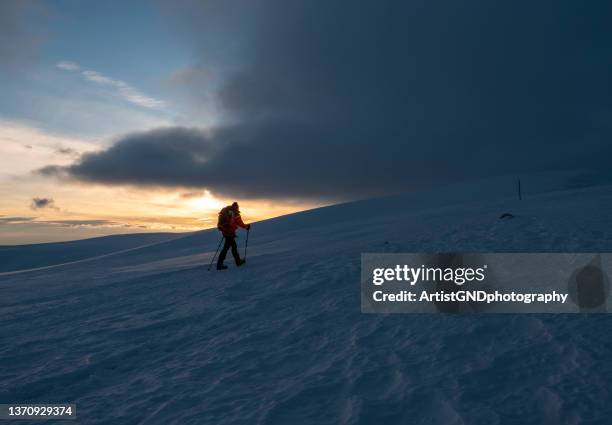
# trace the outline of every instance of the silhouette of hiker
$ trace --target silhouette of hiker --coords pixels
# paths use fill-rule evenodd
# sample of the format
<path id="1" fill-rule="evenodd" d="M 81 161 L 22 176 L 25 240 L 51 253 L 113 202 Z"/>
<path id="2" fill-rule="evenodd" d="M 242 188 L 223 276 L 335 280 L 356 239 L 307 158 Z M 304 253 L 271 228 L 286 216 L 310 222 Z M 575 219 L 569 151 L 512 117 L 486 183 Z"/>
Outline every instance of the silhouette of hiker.
<path id="1" fill-rule="evenodd" d="M 245 260 L 241 259 L 238 252 L 236 241 L 235 242 L 237 228 L 241 227 L 245 229 L 250 229 L 250 224 L 245 224 L 242 220 L 239 209 L 239 203 L 235 202 L 230 206 L 224 207 L 219 213 L 218 223 L 217 228 L 222 232 L 225 242 L 223 247 L 219 255 L 217 263 L 217 270 L 223 270 L 228 268 L 223 264 L 230 247 L 237 266 L 245 264 Z"/>

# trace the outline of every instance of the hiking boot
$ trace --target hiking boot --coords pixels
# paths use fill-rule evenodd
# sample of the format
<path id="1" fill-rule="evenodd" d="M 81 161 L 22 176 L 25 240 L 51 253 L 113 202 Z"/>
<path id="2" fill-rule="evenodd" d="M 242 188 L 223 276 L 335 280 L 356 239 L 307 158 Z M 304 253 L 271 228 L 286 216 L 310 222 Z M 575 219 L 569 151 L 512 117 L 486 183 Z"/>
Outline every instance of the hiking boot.
<path id="1" fill-rule="evenodd" d="M 243 259 L 239 259 L 236 263 L 236 264 L 238 267 L 243 265 L 244 263 L 245 265 L 246 260 Z"/>
<path id="2" fill-rule="evenodd" d="M 228 267 L 222 264 L 218 264 L 217 266 L 217 270 L 224 270 L 228 268 Z"/>

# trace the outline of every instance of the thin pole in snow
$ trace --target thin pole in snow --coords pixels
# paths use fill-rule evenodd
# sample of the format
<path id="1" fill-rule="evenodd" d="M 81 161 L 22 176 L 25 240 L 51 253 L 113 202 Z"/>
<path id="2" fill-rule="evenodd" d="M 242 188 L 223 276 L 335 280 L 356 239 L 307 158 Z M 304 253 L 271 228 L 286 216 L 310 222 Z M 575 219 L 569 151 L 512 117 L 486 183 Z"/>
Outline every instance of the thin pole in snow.
<path id="1" fill-rule="evenodd" d="M 221 246 L 222 241 L 223 243 L 224 238 L 222 235 L 218 245 L 214 255 L 213 256 L 209 265 L 208 270 L 209 271 L 210 271 L 217 255 Z"/>
<path id="2" fill-rule="evenodd" d="M 246 262 L 247 251 L 249 235 L 250 231 L 250 226 L 247 230 L 247 234 L 245 244 L 244 259 Z"/>
<path id="3" fill-rule="evenodd" d="M 518 180 L 518 199 L 521 200 L 522 200 L 521 183 L 521 182 L 520 178 L 516 179 Z"/>

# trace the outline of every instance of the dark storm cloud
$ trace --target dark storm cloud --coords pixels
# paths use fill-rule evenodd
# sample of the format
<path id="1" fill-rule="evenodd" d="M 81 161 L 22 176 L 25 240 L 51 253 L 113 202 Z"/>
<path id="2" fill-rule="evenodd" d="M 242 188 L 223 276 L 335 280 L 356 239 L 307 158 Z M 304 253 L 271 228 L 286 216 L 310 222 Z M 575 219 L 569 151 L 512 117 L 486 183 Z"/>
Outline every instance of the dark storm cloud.
<path id="1" fill-rule="evenodd" d="M 244 31 L 254 35 L 243 41 L 241 60 L 219 93 L 219 100 L 231 124 L 208 133 L 186 128 L 172 128 L 128 135 L 104 152 L 86 155 L 69 168 L 46 168 L 46 174 L 65 172 L 76 178 L 104 183 L 204 187 L 229 194 L 256 197 L 353 198 L 412 189 L 426 185 L 488 175 L 563 168 L 604 169 L 610 156 L 612 100 L 611 3 L 563 1 L 505 2 L 448 0 L 400 2 L 258 2 L 259 11 Z M 245 20 L 244 13 L 223 15 L 234 32 L 241 33 Z M 190 22 L 208 10 L 190 2 Z M 193 42 L 210 47 L 210 40 L 193 31 Z"/>
<path id="2" fill-rule="evenodd" d="M 56 209 L 55 203 L 53 199 L 51 198 L 40 198 L 36 197 L 32 199 L 30 207 L 34 210 L 47 208 Z"/>

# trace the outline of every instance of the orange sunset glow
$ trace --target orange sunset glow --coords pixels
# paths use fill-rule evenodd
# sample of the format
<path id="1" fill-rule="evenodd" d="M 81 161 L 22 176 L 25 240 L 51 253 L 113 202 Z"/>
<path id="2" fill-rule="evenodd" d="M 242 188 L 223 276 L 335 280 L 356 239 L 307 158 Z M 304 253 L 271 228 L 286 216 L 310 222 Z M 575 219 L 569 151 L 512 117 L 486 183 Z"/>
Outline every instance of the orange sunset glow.
<path id="1" fill-rule="evenodd" d="M 97 146 L 105 146 L 107 142 L 60 137 L 25 125 L 12 122 L 0 122 L 0 153 L 4 166 L 0 173 L 0 193 L 2 200 L 0 211 L 0 219 L 11 226 L 0 226 L 0 238 L 3 244 L 17 244 L 60 241 L 122 233 L 145 232 L 186 232 L 215 227 L 218 211 L 235 200 L 226 196 L 219 196 L 205 189 L 189 188 L 154 188 L 92 184 L 62 179 L 49 180 L 38 176 L 35 171 L 49 161 L 61 164 L 68 163 L 79 154 L 95 150 Z M 252 222 L 319 206 L 313 203 L 258 199 L 239 200 L 245 219 Z M 51 202 L 43 207 L 37 208 L 32 199 L 40 198 L 42 193 Z"/>

